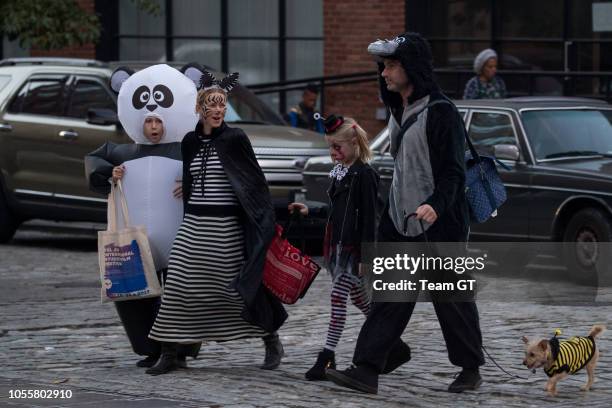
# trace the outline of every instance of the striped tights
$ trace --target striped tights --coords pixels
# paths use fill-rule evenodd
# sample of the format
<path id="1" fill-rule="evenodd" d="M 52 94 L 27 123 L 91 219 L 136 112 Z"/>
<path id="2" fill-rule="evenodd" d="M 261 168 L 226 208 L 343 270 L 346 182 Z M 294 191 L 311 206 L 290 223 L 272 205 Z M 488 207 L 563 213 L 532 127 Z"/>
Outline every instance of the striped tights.
<path id="1" fill-rule="evenodd" d="M 334 351 L 341 337 L 345 326 L 347 311 L 347 302 L 349 295 L 353 304 L 367 316 L 370 309 L 370 298 L 362 278 L 353 275 L 349 273 L 344 273 L 336 278 L 333 284 L 331 294 L 331 316 L 329 324 L 325 348 L 329 350 Z"/>

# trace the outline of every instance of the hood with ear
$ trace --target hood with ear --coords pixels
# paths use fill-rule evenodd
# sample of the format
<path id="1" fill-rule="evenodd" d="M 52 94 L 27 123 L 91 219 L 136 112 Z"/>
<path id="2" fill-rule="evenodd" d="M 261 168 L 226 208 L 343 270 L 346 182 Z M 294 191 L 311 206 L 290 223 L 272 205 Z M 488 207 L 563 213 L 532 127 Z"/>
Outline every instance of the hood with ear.
<path id="1" fill-rule="evenodd" d="M 429 43 L 419 33 L 407 32 L 391 40 L 379 40 L 370 44 L 367 51 L 377 58 L 380 92 L 383 103 L 395 113 L 403 111 L 403 103 L 399 93 L 388 90 L 384 79 L 381 74 L 384 69 L 383 58 L 395 59 L 399 61 L 405 72 L 408 79 L 415 89 L 407 101 L 411 103 L 439 89 L 434 79 L 432 55 Z"/>
<path id="2" fill-rule="evenodd" d="M 152 144 L 143 134 L 143 126 L 146 117 L 153 116 L 160 118 L 164 126 L 162 139 L 160 143 L 180 142 L 186 134 L 194 129 L 199 119 L 195 111 L 197 92 L 195 84 L 186 76 L 178 70 L 165 64 L 158 64 L 134 73 L 131 69 L 123 67 L 117 68 L 113 73 L 110 80 L 112 89 L 118 93 L 117 107 L 119 120 L 129 136 L 137 144 Z"/>

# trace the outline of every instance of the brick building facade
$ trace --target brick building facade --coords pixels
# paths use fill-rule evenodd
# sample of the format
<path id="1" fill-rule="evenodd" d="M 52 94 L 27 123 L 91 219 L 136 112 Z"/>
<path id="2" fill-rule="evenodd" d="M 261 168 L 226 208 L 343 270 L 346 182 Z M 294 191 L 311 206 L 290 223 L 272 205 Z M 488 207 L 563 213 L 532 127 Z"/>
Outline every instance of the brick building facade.
<path id="1" fill-rule="evenodd" d="M 405 0 L 380 0 L 364 2 L 357 0 L 325 0 L 323 9 L 324 37 L 324 76 L 374 71 L 377 67 L 367 52 L 367 45 L 378 38 L 391 38 L 405 31 Z M 377 82 L 369 82 L 356 85 L 347 85 L 328 88 L 325 96 L 326 100 L 325 111 L 354 117 L 368 133 L 371 138 L 384 127 L 384 121 L 376 120 L 376 109 L 384 106 L 379 102 Z"/>

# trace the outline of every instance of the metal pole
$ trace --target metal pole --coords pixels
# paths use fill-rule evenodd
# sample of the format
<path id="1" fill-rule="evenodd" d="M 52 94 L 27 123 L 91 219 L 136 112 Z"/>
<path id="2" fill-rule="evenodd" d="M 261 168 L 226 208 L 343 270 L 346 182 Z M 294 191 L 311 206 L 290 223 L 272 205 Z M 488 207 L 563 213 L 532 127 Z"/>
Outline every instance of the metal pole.
<path id="1" fill-rule="evenodd" d="M 221 72 L 229 72 L 228 43 L 228 24 L 229 26 L 228 17 L 228 0 L 221 0 Z"/>
<path id="2" fill-rule="evenodd" d="M 166 61 L 174 61 L 173 50 L 172 38 L 173 32 L 173 23 L 172 0 L 166 0 L 165 3 L 165 45 Z"/>
<path id="3" fill-rule="evenodd" d="M 286 0 L 279 0 L 278 4 L 279 34 L 278 32 L 279 38 L 279 81 L 286 81 Z M 286 91 L 282 90 L 279 94 L 279 109 L 282 115 L 285 115 L 287 111 Z"/>
<path id="4" fill-rule="evenodd" d="M 321 94 L 320 101 L 320 110 L 321 114 L 325 115 L 325 81 L 323 77 L 320 82 L 320 96 Z"/>

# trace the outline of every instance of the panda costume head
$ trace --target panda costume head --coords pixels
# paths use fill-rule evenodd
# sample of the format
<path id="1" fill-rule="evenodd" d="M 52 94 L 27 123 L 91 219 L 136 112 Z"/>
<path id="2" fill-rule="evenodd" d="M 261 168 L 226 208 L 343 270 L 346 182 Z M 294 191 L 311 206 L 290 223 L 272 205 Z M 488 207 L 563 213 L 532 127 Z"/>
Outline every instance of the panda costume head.
<path id="1" fill-rule="evenodd" d="M 137 144 L 152 144 L 144 135 L 143 126 L 147 117 L 156 117 L 162 121 L 164 130 L 163 135 L 159 143 L 167 143 L 180 142 L 186 134 L 194 129 L 198 121 L 198 115 L 194 112 L 197 96 L 197 90 L 193 81 L 176 69 L 164 64 L 158 64 L 134 73 L 131 69 L 124 67 L 117 68 L 113 73 L 110 80 L 111 88 L 118 93 L 118 118 L 130 138 Z"/>

